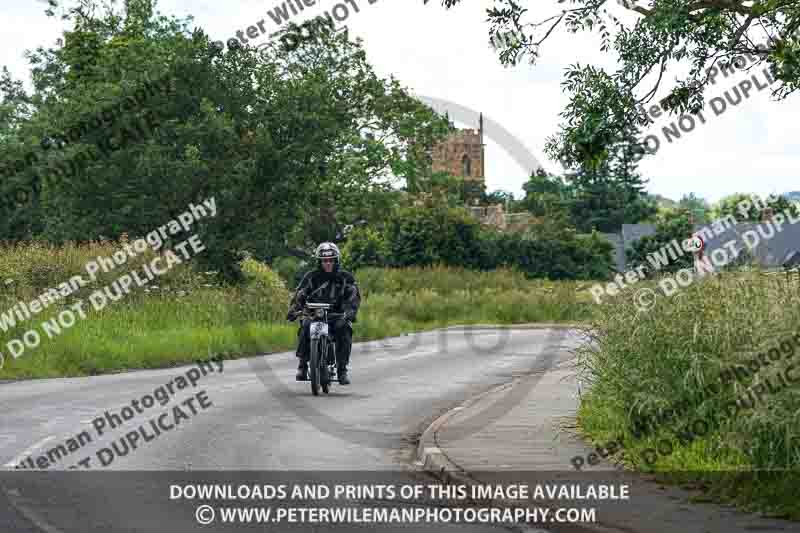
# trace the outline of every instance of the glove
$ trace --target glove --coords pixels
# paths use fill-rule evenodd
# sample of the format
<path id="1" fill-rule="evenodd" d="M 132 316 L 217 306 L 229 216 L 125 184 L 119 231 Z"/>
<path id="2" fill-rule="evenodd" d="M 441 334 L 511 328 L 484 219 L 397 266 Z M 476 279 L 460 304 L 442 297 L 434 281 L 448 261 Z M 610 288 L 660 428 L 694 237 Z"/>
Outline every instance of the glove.
<path id="1" fill-rule="evenodd" d="M 344 313 L 344 319 L 350 322 L 355 322 L 355 312 L 354 312 L 350 310 Z"/>
<path id="2" fill-rule="evenodd" d="M 286 319 L 287 321 L 292 322 L 296 320 L 296 316 L 295 311 L 289 311 Z"/>

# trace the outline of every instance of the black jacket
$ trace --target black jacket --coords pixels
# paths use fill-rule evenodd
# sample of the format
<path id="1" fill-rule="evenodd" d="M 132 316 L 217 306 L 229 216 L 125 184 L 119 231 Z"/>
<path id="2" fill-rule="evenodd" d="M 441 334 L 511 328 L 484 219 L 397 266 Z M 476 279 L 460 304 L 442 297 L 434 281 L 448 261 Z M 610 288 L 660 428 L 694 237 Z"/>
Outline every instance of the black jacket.
<path id="1" fill-rule="evenodd" d="M 349 313 L 354 323 L 361 300 L 360 293 L 355 279 L 351 273 L 344 271 L 338 271 L 329 274 L 319 270 L 306 273 L 296 290 L 289 307 L 289 313 L 295 313 L 301 310 L 306 301 L 317 303 L 327 303 L 334 304 L 330 312 L 341 313 Z"/>

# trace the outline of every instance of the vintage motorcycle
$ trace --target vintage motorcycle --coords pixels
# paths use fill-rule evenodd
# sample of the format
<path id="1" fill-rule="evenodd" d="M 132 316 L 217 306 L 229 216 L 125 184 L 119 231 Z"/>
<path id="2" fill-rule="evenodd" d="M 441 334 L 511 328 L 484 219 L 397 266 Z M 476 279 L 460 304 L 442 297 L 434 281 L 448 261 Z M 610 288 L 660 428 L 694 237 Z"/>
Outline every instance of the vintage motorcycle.
<path id="1" fill-rule="evenodd" d="M 320 387 L 327 395 L 331 383 L 336 379 L 336 362 L 335 358 L 336 348 L 335 338 L 329 333 L 329 322 L 343 317 L 344 313 L 330 313 L 331 303 L 305 303 L 304 316 L 311 320 L 309 331 L 310 335 L 310 346 L 309 379 L 313 396 L 318 396 Z"/>

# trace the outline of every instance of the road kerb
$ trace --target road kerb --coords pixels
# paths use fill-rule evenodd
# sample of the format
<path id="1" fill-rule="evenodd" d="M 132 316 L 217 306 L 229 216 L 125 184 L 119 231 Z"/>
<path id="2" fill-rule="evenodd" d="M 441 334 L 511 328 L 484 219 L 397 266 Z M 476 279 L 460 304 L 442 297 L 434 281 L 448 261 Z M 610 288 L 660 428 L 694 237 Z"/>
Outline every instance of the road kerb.
<path id="1" fill-rule="evenodd" d="M 463 402 L 460 406 L 451 409 L 434 420 L 422 433 L 417 448 L 417 461 L 424 470 L 445 484 L 459 484 L 469 486 L 481 485 L 478 481 L 471 476 L 467 470 L 449 459 L 445 450 L 440 447 L 436 437 L 437 433 L 447 422 L 454 415 L 473 406 L 489 395 L 513 387 L 519 380 L 495 387 Z M 631 533 L 630 529 L 622 529 L 602 524 L 570 524 L 570 526 L 581 528 L 589 533 Z M 471 498 L 467 498 L 468 503 L 479 503 L 512 507 L 519 505 L 519 502 L 507 500 L 484 499 L 479 502 Z M 532 527 L 524 524 L 519 524 L 510 528 L 520 533 L 551 533 L 550 530 Z M 540 507 L 555 508 L 545 504 Z"/>

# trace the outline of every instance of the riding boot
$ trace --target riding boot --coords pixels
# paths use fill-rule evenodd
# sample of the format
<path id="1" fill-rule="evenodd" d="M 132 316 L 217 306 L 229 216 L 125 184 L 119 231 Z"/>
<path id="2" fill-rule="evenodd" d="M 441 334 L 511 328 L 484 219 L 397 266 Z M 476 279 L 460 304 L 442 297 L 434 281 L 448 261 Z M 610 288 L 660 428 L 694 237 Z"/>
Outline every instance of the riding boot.
<path id="1" fill-rule="evenodd" d="M 298 371 L 296 375 L 296 381 L 309 381 L 308 370 L 308 361 L 305 359 L 300 359 L 298 367 Z"/>
<path id="2" fill-rule="evenodd" d="M 309 381 L 308 371 L 309 349 L 307 326 L 307 321 L 302 321 L 298 333 L 298 338 L 299 340 L 296 355 L 299 360 L 298 371 L 296 375 L 296 381 Z"/>
<path id="3" fill-rule="evenodd" d="M 344 321 L 338 321 L 335 326 L 336 342 L 336 359 L 338 380 L 341 385 L 347 385 L 351 383 L 348 375 L 348 367 L 350 358 L 350 354 L 352 346 L 352 331 L 351 326 Z"/>
<path id="4" fill-rule="evenodd" d="M 350 356 L 350 346 L 348 337 L 341 340 L 341 344 L 337 344 L 337 366 L 337 374 L 340 385 L 349 385 L 350 381 L 348 373 L 348 368 Z"/>

